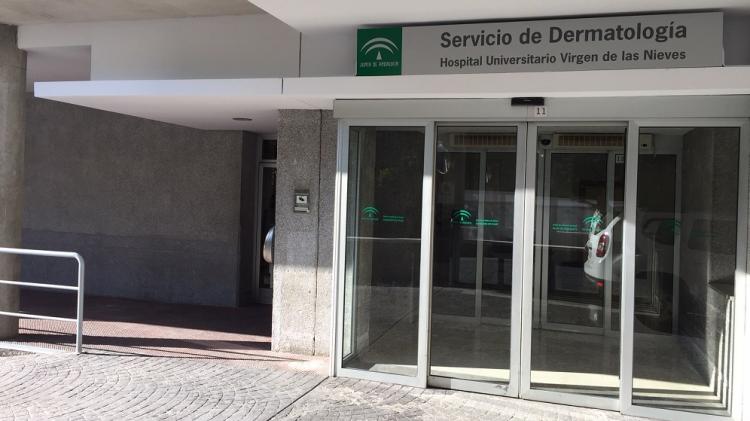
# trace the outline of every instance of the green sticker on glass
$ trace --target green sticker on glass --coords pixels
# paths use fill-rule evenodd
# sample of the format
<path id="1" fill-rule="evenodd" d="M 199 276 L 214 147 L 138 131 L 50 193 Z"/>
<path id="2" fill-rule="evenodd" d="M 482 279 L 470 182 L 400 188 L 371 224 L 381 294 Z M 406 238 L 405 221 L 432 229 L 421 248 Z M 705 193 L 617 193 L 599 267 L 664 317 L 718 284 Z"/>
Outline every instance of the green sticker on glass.
<path id="1" fill-rule="evenodd" d="M 565 233 L 574 232 L 578 232 L 578 225 L 576 224 L 564 224 L 554 223 L 556 224 L 552 224 L 552 230 L 555 232 L 567 232 Z"/>
<path id="2" fill-rule="evenodd" d="M 380 210 L 376 207 L 372 206 L 368 206 L 363 208 L 361 212 L 361 219 L 365 221 L 380 221 Z"/>
<path id="3" fill-rule="evenodd" d="M 458 209 L 460 210 L 453 211 L 451 215 L 451 223 L 454 224 L 467 225 L 471 225 L 472 213 L 465 209 Z"/>
<path id="4" fill-rule="evenodd" d="M 481 226 L 498 226 L 499 224 L 499 220 L 497 219 L 477 219 L 476 224 L 476 225 Z"/>

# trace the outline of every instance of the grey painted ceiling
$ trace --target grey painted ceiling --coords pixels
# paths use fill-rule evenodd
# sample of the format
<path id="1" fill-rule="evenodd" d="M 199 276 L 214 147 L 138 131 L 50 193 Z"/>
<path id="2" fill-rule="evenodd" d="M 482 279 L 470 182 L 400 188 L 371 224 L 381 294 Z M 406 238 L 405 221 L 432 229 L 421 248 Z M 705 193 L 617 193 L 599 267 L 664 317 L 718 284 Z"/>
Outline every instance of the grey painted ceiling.
<path id="1" fill-rule="evenodd" d="M 0 0 L 0 23 L 19 25 L 26 24 L 76 22 L 173 18 L 207 16 L 236 15 L 263 13 L 263 11 L 246 0 Z"/>

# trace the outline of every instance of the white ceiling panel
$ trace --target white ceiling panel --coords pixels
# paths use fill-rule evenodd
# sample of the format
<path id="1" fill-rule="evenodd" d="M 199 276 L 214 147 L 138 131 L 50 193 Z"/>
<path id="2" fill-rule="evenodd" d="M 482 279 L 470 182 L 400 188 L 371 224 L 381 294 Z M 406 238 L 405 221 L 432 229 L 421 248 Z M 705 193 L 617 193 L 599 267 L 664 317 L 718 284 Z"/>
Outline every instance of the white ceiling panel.
<path id="1" fill-rule="evenodd" d="M 0 23 L 17 25 L 30 24 L 126 20 L 177 18 L 207 16 L 240 15 L 262 13 L 262 11 L 245 0 L 0 0 Z"/>
<path id="2" fill-rule="evenodd" d="M 741 10 L 750 11 L 750 0 L 570 0 L 562 1 L 540 0 L 478 0 L 466 1 L 444 0 L 297 0 L 249 0 L 256 5 L 301 32 L 310 32 L 348 29 L 368 25 L 406 24 L 432 22 L 500 20 L 626 13 L 647 13 L 664 11 L 697 10 Z"/>

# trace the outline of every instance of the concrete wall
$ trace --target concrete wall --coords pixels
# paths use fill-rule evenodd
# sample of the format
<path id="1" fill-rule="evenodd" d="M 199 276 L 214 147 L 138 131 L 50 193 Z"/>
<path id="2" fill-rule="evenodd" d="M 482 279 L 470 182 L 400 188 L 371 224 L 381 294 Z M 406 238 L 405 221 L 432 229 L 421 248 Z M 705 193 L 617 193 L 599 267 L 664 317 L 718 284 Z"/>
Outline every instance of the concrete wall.
<path id="1" fill-rule="evenodd" d="M 24 144 L 24 98 L 26 66 L 26 53 L 17 49 L 17 31 L 15 27 L 0 24 L 0 246 L 11 247 L 19 247 L 21 240 L 21 221 L 22 211 Z M 4 255 L 0 259 L 0 279 L 18 280 L 19 258 Z M 3 285 L 0 289 L 0 310 L 9 311 L 16 311 L 18 306 L 18 292 L 16 288 Z M 0 338 L 13 337 L 17 332 L 18 324 L 16 319 L 0 317 Z"/>
<path id="2" fill-rule="evenodd" d="M 353 76 L 356 71 L 356 34 L 352 31 L 308 34 L 302 34 L 301 39 L 300 70 L 301 76 L 308 77 L 343 76 Z"/>
<path id="3" fill-rule="evenodd" d="M 52 47 L 91 46 L 91 80 L 226 78 L 297 76 L 299 72 L 299 33 L 271 16 L 259 13 L 259 15 L 209 17 L 108 22 L 25 25 L 19 29 L 19 48 L 37 51 Z"/>
<path id="4" fill-rule="evenodd" d="M 26 88 L 27 92 L 32 92 L 34 83 L 45 81 L 83 81 L 91 79 L 91 50 L 90 46 L 71 46 L 67 47 L 55 47 L 35 49 L 27 52 L 27 81 Z"/>
<path id="5" fill-rule="evenodd" d="M 225 78 L 316 76 L 352 76 L 355 70 L 356 35 L 354 31 L 308 34 L 302 34 L 271 16 L 261 15 L 172 19 L 158 19 L 138 21 L 47 24 L 24 25 L 20 30 L 19 46 L 28 51 L 33 59 L 29 77 L 37 81 L 74 80 Z M 81 71 L 81 66 L 87 66 L 86 72 Z"/>
<path id="6" fill-rule="evenodd" d="M 87 262 L 87 293 L 163 301 L 232 306 L 236 303 L 239 259 L 242 133 L 198 130 L 28 97 L 25 195 L 23 241 L 24 247 L 79 251 Z M 73 268 L 66 264 L 37 260 L 24 260 L 22 277 L 29 281 L 57 281 L 61 275 L 73 280 Z"/>
<path id="7" fill-rule="evenodd" d="M 331 285 L 332 281 L 333 213 L 336 148 L 336 123 L 330 111 L 310 110 L 281 110 L 278 138 L 277 197 L 274 265 L 273 328 L 273 350 L 280 351 L 324 355 L 328 354 L 330 341 Z M 295 190 L 308 190 L 310 194 L 310 213 L 293 213 L 293 195 Z"/>

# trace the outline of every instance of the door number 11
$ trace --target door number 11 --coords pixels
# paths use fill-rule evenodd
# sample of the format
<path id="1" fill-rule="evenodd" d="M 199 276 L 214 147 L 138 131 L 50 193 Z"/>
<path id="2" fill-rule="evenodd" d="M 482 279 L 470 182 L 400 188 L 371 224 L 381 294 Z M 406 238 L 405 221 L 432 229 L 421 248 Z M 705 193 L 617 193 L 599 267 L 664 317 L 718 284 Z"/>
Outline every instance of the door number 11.
<path id="1" fill-rule="evenodd" d="M 548 116 L 548 114 L 546 106 L 534 106 L 533 112 L 533 116 L 537 118 L 544 118 Z"/>

